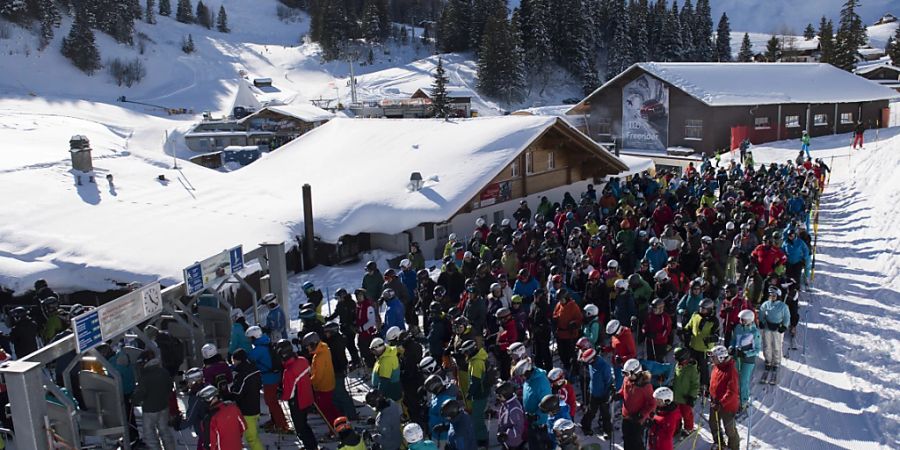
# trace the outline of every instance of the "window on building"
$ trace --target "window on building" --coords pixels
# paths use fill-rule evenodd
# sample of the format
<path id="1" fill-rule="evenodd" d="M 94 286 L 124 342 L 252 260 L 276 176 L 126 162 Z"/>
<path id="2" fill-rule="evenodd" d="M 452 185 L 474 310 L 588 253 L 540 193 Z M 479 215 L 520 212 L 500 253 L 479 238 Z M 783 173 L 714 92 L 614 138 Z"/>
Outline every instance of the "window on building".
<path id="1" fill-rule="evenodd" d="M 853 118 L 853 114 L 852 112 L 849 112 L 845 113 L 841 113 L 840 118 L 841 122 L 840 123 L 845 125 L 848 124 L 852 124 L 854 123 Z"/>
<path id="2" fill-rule="evenodd" d="M 698 119 L 687 119 L 685 122 L 685 130 L 684 128 L 685 139 L 696 140 L 703 140 L 703 121 Z"/>
<path id="3" fill-rule="evenodd" d="M 555 157 L 555 152 L 551 151 L 548 154 L 548 170 L 552 170 L 556 168 Z"/>
<path id="4" fill-rule="evenodd" d="M 441 224 L 436 224 L 434 228 L 435 228 L 435 235 L 439 241 L 444 241 L 448 240 L 450 232 L 451 227 L 449 223 L 443 223 Z"/>
<path id="5" fill-rule="evenodd" d="M 828 125 L 828 123 L 827 114 L 815 114 L 814 117 L 814 125 L 817 126 L 824 126 Z"/>
<path id="6" fill-rule="evenodd" d="M 432 223 L 427 223 L 423 225 L 424 233 L 424 240 L 428 241 L 434 239 L 435 235 L 435 225 Z"/>
<path id="7" fill-rule="evenodd" d="M 517 158 L 516 160 L 511 163 L 511 177 L 518 177 L 520 176 L 519 171 L 519 163 Z"/>
<path id="8" fill-rule="evenodd" d="M 754 125 L 755 129 L 770 129 L 769 118 L 770 117 L 757 117 L 755 118 L 754 119 Z"/>
<path id="9" fill-rule="evenodd" d="M 527 174 L 531 174 L 534 173 L 533 154 L 533 152 L 527 152 L 526 155 L 525 169 Z"/>
<path id="10" fill-rule="evenodd" d="M 495 211 L 493 214 L 493 221 L 492 223 L 496 224 L 500 224 L 505 217 L 504 218 L 505 215 L 503 210 L 498 210 L 500 211 Z"/>
<path id="11" fill-rule="evenodd" d="M 798 115 L 789 115 L 785 116 L 785 127 L 788 128 L 799 128 L 800 126 L 800 116 Z"/>
<path id="12" fill-rule="evenodd" d="M 611 118 L 607 117 L 598 117 L 596 125 L 596 133 L 601 136 L 607 136 L 611 135 Z"/>

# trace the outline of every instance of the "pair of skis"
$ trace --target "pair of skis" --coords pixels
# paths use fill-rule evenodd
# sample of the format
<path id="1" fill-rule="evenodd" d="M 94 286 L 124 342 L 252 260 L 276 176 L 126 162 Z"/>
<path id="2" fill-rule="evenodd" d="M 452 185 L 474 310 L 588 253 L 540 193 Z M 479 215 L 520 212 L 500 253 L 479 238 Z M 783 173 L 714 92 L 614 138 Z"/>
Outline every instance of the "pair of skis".
<path id="1" fill-rule="evenodd" d="M 777 385 L 778 366 L 772 366 L 770 367 L 766 367 L 764 372 L 760 379 L 760 384 Z"/>

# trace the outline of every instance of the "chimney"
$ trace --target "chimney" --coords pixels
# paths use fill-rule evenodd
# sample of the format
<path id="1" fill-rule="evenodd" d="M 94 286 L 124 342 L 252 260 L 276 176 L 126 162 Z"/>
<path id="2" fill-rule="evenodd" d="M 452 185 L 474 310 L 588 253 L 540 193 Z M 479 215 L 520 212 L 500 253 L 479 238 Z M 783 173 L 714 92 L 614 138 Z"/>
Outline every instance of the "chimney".
<path id="1" fill-rule="evenodd" d="M 86 173 L 92 172 L 93 171 L 91 150 L 89 141 L 87 137 L 82 135 L 75 135 L 70 138 L 70 151 L 73 169 Z"/>
<path id="2" fill-rule="evenodd" d="M 420 172 L 412 172 L 410 179 L 410 186 L 413 191 L 418 191 L 422 188 L 424 184 L 422 176 Z"/>
<path id="3" fill-rule="evenodd" d="M 312 205 L 311 186 L 305 183 L 302 188 L 303 212 L 305 233 L 303 243 L 304 271 L 308 268 L 315 267 L 314 230 Z"/>

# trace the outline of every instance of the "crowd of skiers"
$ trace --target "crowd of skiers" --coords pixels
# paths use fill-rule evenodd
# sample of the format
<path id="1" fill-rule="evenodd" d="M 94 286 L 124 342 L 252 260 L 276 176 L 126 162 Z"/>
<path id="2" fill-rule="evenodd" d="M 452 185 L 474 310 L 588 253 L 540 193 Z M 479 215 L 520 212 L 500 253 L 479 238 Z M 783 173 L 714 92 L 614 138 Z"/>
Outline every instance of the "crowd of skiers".
<path id="1" fill-rule="evenodd" d="M 325 297 L 310 281 L 301 286 L 308 300 L 297 313 L 302 327 L 295 335 L 273 294 L 263 299 L 270 311 L 260 325 L 250 326 L 239 309 L 233 309 L 229 348 L 202 347 L 203 366 L 184 370 L 185 345 L 165 330 L 144 329 L 157 348 L 144 350 L 135 361 L 125 346 L 103 344 L 99 349 L 120 373 L 133 439 L 152 449 L 175 449 L 175 432 L 190 429 L 197 434 L 199 449 L 262 449 L 260 431 L 296 435 L 306 449 L 317 449 L 322 441 L 338 441 L 340 449 L 428 449 L 477 450 L 499 442 L 504 449 L 578 449 L 578 434 L 623 442 L 626 449 L 672 449 L 675 441 L 697 433 L 696 405 L 715 439 L 714 448 L 739 449 L 736 422 L 748 406 L 757 355 L 765 359 L 763 382 L 776 383 L 785 332 L 793 340 L 799 318 L 799 291 L 808 282 L 813 246 L 807 222 L 829 169 L 821 160 L 754 167 L 750 152 L 743 163 L 689 165 L 681 175 L 666 171 L 608 182 L 599 193 L 590 184 L 578 201 L 567 193 L 559 204 L 544 197 L 533 212 L 524 199 L 512 218 L 491 225 L 479 217 L 470 236 L 449 235 L 440 266 L 429 269 L 417 243 L 398 267 L 381 270 L 375 262 L 367 262 L 359 289 L 337 289 L 333 315 L 322 314 Z M 58 297 L 43 284 L 35 286 L 40 308 L 10 310 L 11 334 L 1 342 L 7 354 L 27 354 L 66 330 L 69 318 L 60 318 Z M 347 374 L 359 368 L 371 374 L 365 402 L 375 412 L 365 425 L 347 389 Z M 319 414 L 329 426 L 329 436 L 314 434 L 306 417 Z M 134 427 L 133 407 L 142 406 L 142 433 Z M 185 411 L 180 411 L 175 385 L 186 395 Z M 264 402 L 270 421 L 258 424 Z M 67 315 L 72 318 L 81 311 L 73 305 Z M 487 424 L 496 419 L 495 433 Z"/>

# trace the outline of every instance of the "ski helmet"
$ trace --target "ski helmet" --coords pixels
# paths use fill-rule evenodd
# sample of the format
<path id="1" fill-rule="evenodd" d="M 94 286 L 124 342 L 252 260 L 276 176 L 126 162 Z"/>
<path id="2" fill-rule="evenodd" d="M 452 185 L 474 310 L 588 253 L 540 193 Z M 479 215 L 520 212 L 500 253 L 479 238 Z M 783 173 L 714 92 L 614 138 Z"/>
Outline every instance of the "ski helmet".
<path id="1" fill-rule="evenodd" d="M 386 340 L 393 345 L 400 338 L 401 332 L 400 328 L 396 326 L 392 326 L 386 331 L 385 336 Z"/>
<path id="2" fill-rule="evenodd" d="M 436 395 L 442 392 L 446 389 L 446 385 L 443 379 L 439 375 L 435 374 L 430 374 L 426 379 L 424 383 L 425 390 L 430 393 Z"/>
<path id="3" fill-rule="evenodd" d="M 597 354 L 596 350 L 592 348 L 587 348 L 589 349 L 582 350 L 578 356 L 578 360 L 583 363 L 588 364 L 592 363 Z"/>
<path id="4" fill-rule="evenodd" d="M 755 312 L 749 309 L 746 309 L 739 312 L 738 316 L 740 320 L 743 324 L 748 325 L 755 320 Z"/>
<path id="5" fill-rule="evenodd" d="M 422 429 L 420 425 L 416 423 L 410 423 L 405 425 L 402 432 L 404 440 L 409 444 L 413 444 L 421 442 L 424 438 L 424 434 Z"/>
<path id="6" fill-rule="evenodd" d="M 378 389 L 373 389 L 366 394 L 365 399 L 365 403 L 371 407 L 376 408 L 379 404 L 384 398 L 384 394 Z"/>
<path id="7" fill-rule="evenodd" d="M 615 319 L 611 319 L 607 324 L 606 329 L 606 333 L 610 335 L 617 335 L 621 328 L 621 325 L 619 321 Z"/>
<path id="8" fill-rule="evenodd" d="M 438 366 L 437 362 L 434 358 L 430 356 L 426 356 L 417 365 L 421 372 L 428 375 L 436 373 Z"/>
<path id="9" fill-rule="evenodd" d="M 304 335 L 302 339 L 301 344 L 304 348 L 307 347 L 314 346 L 312 347 L 318 346 L 321 340 L 317 332 L 309 332 Z"/>
<path id="10" fill-rule="evenodd" d="M 205 359 L 209 359 L 213 357 L 218 354 L 218 349 L 213 343 L 207 343 L 202 346 L 201 351 L 202 357 Z"/>
<path id="11" fill-rule="evenodd" d="M 625 374 L 631 375 L 636 373 L 642 370 L 641 364 L 638 359 L 633 358 L 628 360 L 627 360 L 623 366 L 622 371 Z"/>
<path id="12" fill-rule="evenodd" d="M 668 387 L 663 386 L 658 388 L 653 392 L 653 396 L 657 401 L 662 403 L 662 405 L 669 405 L 674 399 L 674 394 L 672 390 Z"/>
<path id="13" fill-rule="evenodd" d="M 560 408 L 559 401 L 560 401 L 558 396 L 554 394 L 547 394 L 541 399 L 539 403 L 539 407 L 540 411 L 544 413 L 549 415 L 553 415 L 559 412 Z"/>
<path id="14" fill-rule="evenodd" d="M 381 299 L 385 300 L 389 300 L 393 298 L 394 298 L 395 294 L 394 290 L 389 288 L 383 290 L 381 295 Z"/>
<path id="15" fill-rule="evenodd" d="M 384 340 L 376 337 L 370 343 L 369 347 L 372 352 L 377 356 L 381 356 L 384 352 L 386 350 L 386 346 Z"/>
<path id="16" fill-rule="evenodd" d="M 599 314 L 599 310 L 597 306 L 593 304 L 589 304 L 585 306 L 584 310 L 584 314 L 586 318 L 591 319 L 595 318 Z"/>
<path id="17" fill-rule="evenodd" d="M 700 303 L 699 308 L 701 311 L 705 311 L 710 312 L 715 308 L 715 304 L 713 300 L 706 298 L 704 298 Z"/>
<path id="18" fill-rule="evenodd" d="M 269 293 L 264 296 L 261 300 L 264 304 L 266 304 L 270 306 L 277 306 L 278 304 L 277 298 L 276 294 L 272 293 Z M 335 293 L 336 299 L 340 292 L 340 290 Z M 344 290 L 344 294 L 346 294 L 346 290 Z"/>
<path id="19" fill-rule="evenodd" d="M 246 330 L 245 335 L 247 338 L 256 339 L 260 338 L 262 335 L 262 329 L 258 326 L 254 326 L 250 327 Z"/>
<path id="20" fill-rule="evenodd" d="M 614 285 L 615 289 L 620 290 L 624 290 L 628 288 L 628 282 L 624 279 L 617 279 L 614 283 Z"/>
<path id="21" fill-rule="evenodd" d="M 191 385 L 197 382 L 203 381 L 203 376 L 202 369 L 198 367 L 194 367 L 196 368 L 192 368 L 185 372 L 183 377 L 188 384 Z"/>
<path id="22" fill-rule="evenodd" d="M 448 399 L 441 405 L 440 412 L 442 417 L 451 421 L 457 417 L 461 413 L 462 409 L 459 401 L 455 399 Z"/>
<path id="23" fill-rule="evenodd" d="M 586 337 L 580 337 L 576 342 L 576 347 L 580 350 L 584 350 L 589 348 L 593 348 L 593 346 L 589 339 Z"/>
<path id="24" fill-rule="evenodd" d="M 434 297 L 437 299 L 441 298 L 445 296 L 447 292 L 445 287 L 440 285 L 439 285 L 434 288 L 433 293 Z"/>
<path id="25" fill-rule="evenodd" d="M 558 442 L 562 448 L 571 448 L 568 446 L 577 444 L 577 437 L 575 433 L 575 423 L 568 419 L 559 419 L 554 422 L 552 430 Z"/>
<path id="26" fill-rule="evenodd" d="M 275 344 L 275 349 L 279 357 L 284 361 L 288 360 L 296 355 L 291 342 L 286 339 L 281 339 Z"/>
<path id="27" fill-rule="evenodd" d="M 517 361 L 527 356 L 527 349 L 523 343 L 519 342 L 515 342 L 509 346 L 507 351 L 512 358 Z"/>
<path id="28" fill-rule="evenodd" d="M 342 416 L 335 419 L 333 423 L 333 428 L 335 432 L 339 434 L 345 431 L 352 430 L 352 426 L 349 422 L 349 418 Z"/>
<path id="29" fill-rule="evenodd" d="M 465 340 L 460 347 L 460 351 L 467 357 L 471 357 L 475 355 L 478 351 L 478 347 L 477 343 L 473 340 Z"/>
<path id="30" fill-rule="evenodd" d="M 9 313 L 12 319 L 17 322 L 26 318 L 28 314 L 27 310 L 23 307 L 19 306 L 20 307 L 13 308 Z"/>
<path id="31" fill-rule="evenodd" d="M 674 349 L 673 355 L 677 361 L 682 362 L 687 360 L 691 358 L 691 353 L 686 348 L 682 347 L 678 347 Z"/>
<path id="32" fill-rule="evenodd" d="M 330 321 L 323 325 L 323 331 L 327 333 L 331 333 L 334 334 L 339 332 L 339 330 L 340 326 L 338 322 L 334 321 Z"/>
<path id="33" fill-rule="evenodd" d="M 610 269 L 617 269 L 619 266 L 619 264 L 617 260 L 613 259 L 607 263 L 607 268 Z"/>
<path id="34" fill-rule="evenodd" d="M 710 355 L 716 360 L 720 363 L 728 360 L 730 356 L 728 350 L 725 346 L 721 345 L 717 345 L 710 350 Z"/>
<path id="35" fill-rule="evenodd" d="M 402 259 L 399 264 L 401 268 L 406 269 L 410 268 L 412 264 L 410 260 L 408 259 Z"/>
<path id="36" fill-rule="evenodd" d="M 501 381 L 495 388 L 495 392 L 497 396 L 504 400 L 508 400 L 515 396 L 516 387 L 512 382 L 508 381 Z"/>
<path id="37" fill-rule="evenodd" d="M 565 374 L 562 368 L 552 368 L 548 374 L 548 378 L 552 385 L 562 385 L 563 382 L 565 382 Z"/>
<path id="38" fill-rule="evenodd" d="M 768 289 L 768 294 L 770 299 L 774 296 L 776 300 L 780 300 L 781 298 L 782 293 L 780 289 L 779 288 L 774 286 L 770 286 Z"/>
<path id="39" fill-rule="evenodd" d="M 530 376 L 533 370 L 533 365 L 530 358 L 524 358 L 518 362 L 515 366 L 512 373 L 516 376 L 527 378 Z"/>
<path id="40" fill-rule="evenodd" d="M 206 386 L 197 393 L 198 397 L 202 400 L 208 403 L 212 402 L 218 398 L 219 393 L 217 388 L 213 386 Z"/>
<path id="41" fill-rule="evenodd" d="M 495 316 L 498 320 L 503 321 L 508 318 L 511 317 L 511 312 L 508 308 L 504 307 L 500 307 L 495 314 Z"/>
<path id="42" fill-rule="evenodd" d="M 651 303 L 651 307 L 653 308 L 657 308 L 665 305 L 665 300 L 661 298 L 655 298 Z"/>
<path id="43" fill-rule="evenodd" d="M 655 273 L 654 278 L 657 282 L 665 282 L 669 280 L 669 278 L 668 273 L 664 270 L 660 270 Z"/>

